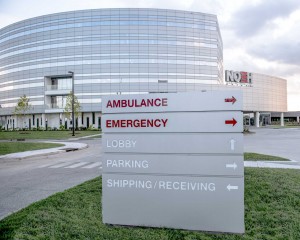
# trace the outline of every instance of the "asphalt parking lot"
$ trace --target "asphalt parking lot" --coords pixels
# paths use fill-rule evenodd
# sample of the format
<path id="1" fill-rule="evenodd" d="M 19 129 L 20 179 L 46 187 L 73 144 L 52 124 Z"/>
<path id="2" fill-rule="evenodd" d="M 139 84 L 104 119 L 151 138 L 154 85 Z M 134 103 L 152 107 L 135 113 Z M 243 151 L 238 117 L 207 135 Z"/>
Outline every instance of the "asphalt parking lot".
<path id="1" fill-rule="evenodd" d="M 250 130 L 252 133 L 244 135 L 244 152 L 253 152 L 284 157 L 296 161 L 300 163 L 300 128 L 282 128 L 276 129 L 268 127 L 269 128 L 251 128 Z"/>

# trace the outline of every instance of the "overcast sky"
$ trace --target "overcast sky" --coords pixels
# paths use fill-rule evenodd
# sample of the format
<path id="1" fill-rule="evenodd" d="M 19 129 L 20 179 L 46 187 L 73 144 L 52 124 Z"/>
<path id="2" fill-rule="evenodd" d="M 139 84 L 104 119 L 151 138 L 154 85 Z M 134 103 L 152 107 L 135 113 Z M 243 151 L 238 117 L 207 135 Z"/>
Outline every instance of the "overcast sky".
<path id="1" fill-rule="evenodd" d="M 184 10 L 196 11 L 215 14 L 218 16 L 223 42 L 224 52 L 224 69 L 235 70 L 241 70 L 251 72 L 255 72 L 284 78 L 288 80 L 288 111 L 300 111 L 300 0 L 38 0 L 0 0 L 0 28 L 12 23 L 29 18 L 52 13 L 84 9 L 103 8 L 121 8 L 125 7 L 146 8 L 160 8 Z"/>

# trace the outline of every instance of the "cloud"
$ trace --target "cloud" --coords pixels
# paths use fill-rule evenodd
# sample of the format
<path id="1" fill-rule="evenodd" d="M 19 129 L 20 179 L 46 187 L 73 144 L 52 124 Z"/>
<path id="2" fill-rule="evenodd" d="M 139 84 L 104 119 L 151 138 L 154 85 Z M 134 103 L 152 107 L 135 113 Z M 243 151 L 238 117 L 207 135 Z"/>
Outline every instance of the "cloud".
<path id="1" fill-rule="evenodd" d="M 300 64 L 300 25 L 300 9 L 295 11 L 291 14 L 289 18 L 278 20 L 267 24 L 265 32 L 254 38 L 250 39 L 250 43 L 247 48 L 247 51 L 251 54 L 258 57 L 262 57 L 270 61 L 275 61 L 281 63 L 296 65 Z"/>
<path id="2" fill-rule="evenodd" d="M 296 9 L 300 6 L 300 0 L 287 0 L 283 1 L 265 0 L 252 5 L 246 4 L 234 13 L 229 24 L 232 26 L 235 32 L 238 37 L 245 38 L 253 36 L 263 29 L 267 23 L 277 18 L 282 18 L 287 17 Z"/>
<path id="3" fill-rule="evenodd" d="M 259 57 L 263 57 L 268 60 L 271 61 L 275 61 L 283 63 L 299 65 L 300 63 L 300 43 L 276 42 L 275 42 L 271 44 L 273 45 L 263 44 L 262 44 L 250 50 L 249 52 L 254 55 Z"/>

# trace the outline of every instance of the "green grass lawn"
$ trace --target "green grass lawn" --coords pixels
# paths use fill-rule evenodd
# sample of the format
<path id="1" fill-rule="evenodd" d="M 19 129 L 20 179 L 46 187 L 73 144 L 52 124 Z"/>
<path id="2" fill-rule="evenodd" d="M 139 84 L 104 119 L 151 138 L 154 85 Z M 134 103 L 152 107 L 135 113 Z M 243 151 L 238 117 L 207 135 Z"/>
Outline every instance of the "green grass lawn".
<path id="1" fill-rule="evenodd" d="M 21 139 L 61 139 L 76 138 L 81 137 L 98 134 L 101 132 L 99 131 L 90 131 L 86 130 L 88 131 L 77 131 L 76 130 L 74 138 L 72 135 L 72 131 L 20 131 L 4 132 L 0 132 L 0 140 Z"/>
<path id="2" fill-rule="evenodd" d="M 244 155 L 244 160 L 247 161 L 261 161 L 259 160 L 268 161 L 289 161 L 289 159 L 284 158 L 276 156 L 261 154 L 257 153 L 245 152 Z"/>
<path id="3" fill-rule="evenodd" d="M 28 151 L 35 150 L 51 148 L 57 147 L 64 146 L 63 144 L 53 143 L 42 143 L 34 142 L 36 143 L 26 142 L 0 142 L 0 155 L 3 155 L 12 153 Z"/>
<path id="4" fill-rule="evenodd" d="M 243 236 L 231 234 L 212 234 L 190 231 L 151 228 L 133 227 L 109 226 L 102 224 L 101 217 L 101 178 L 97 178 L 82 184 L 64 192 L 56 194 L 44 200 L 38 202 L 0 221 L 0 233 L 1 239 L 94 239 L 117 240 L 205 240 L 213 239 L 226 240 L 261 240 L 265 239 L 300 240 L 300 172 L 297 170 L 275 169 L 259 169 L 245 168 L 245 220 L 246 232 Z"/>

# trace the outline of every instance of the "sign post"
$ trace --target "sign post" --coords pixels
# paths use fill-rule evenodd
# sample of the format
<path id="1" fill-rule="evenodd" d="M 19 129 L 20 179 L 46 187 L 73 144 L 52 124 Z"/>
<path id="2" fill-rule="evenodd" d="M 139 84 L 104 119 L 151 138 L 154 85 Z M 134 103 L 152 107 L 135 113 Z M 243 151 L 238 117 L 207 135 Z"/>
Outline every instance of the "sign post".
<path id="1" fill-rule="evenodd" d="M 103 222 L 109 224 L 140 226 L 161 227 L 218 232 L 244 233 L 244 178 L 243 155 L 243 129 L 242 96 L 241 91 L 216 91 L 212 92 L 152 94 L 142 95 L 122 95 L 105 97 L 102 101 L 103 118 L 102 122 L 103 136 L 103 196 L 102 200 L 103 210 Z"/>

